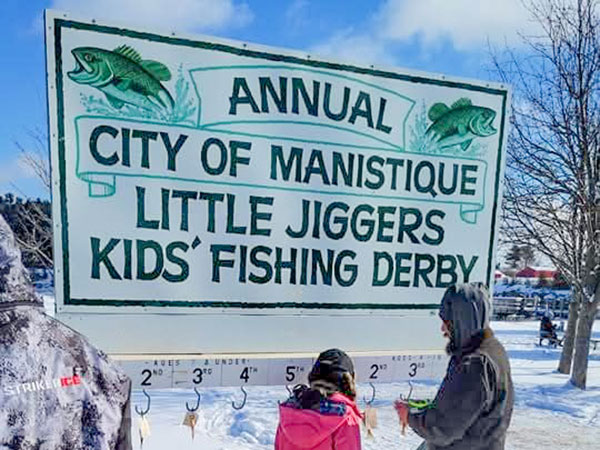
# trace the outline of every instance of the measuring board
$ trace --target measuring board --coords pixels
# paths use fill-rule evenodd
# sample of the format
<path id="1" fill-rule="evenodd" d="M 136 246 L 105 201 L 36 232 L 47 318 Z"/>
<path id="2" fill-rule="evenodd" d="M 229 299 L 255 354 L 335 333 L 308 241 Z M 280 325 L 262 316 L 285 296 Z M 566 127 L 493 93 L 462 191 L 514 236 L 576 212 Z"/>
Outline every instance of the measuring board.
<path id="1" fill-rule="evenodd" d="M 131 379 L 133 389 L 159 389 L 205 387 L 258 386 L 273 386 L 294 385 L 308 382 L 307 378 L 316 359 L 314 354 L 285 354 L 251 355 L 137 355 L 133 356 L 111 355 Z M 412 380 L 441 380 L 446 370 L 448 359 L 445 354 L 438 352 L 381 352 L 379 353 L 349 353 L 354 362 L 358 382 L 382 383 Z"/>

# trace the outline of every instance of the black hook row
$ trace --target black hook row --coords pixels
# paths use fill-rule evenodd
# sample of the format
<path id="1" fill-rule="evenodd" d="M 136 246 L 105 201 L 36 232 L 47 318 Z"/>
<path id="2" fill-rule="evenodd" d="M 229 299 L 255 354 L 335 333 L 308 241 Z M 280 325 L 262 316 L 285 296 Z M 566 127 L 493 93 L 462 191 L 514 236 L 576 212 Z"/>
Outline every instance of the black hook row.
<path id="1" fill-rule="evenodd" d="M 135 410 L 140 416 L 144 416 L 149 412 L 151 405 L 151 398 L 144 388 L 142 391 L 147 399 L 147 407 L 143 410 L 136 405 Z M 188 401 L 186 401 L 186 409 L 190 412 L 194 412 L 199 409 L 201 400 L 201 395 L 195 386 L 194 391 L 197 397 L 195 406 L 191 407 Z M 236 410 L 241 410 L 245 406 L 247 399 L 247 392 L 242 385 L 240 388 L 244 396 L 242 402 L 238 405 L 232 400 L 232 407 Z M 370 400 L 367 400 L 364 396 L 363 399 L 367 405 L 371 405 L 374 401 L 376 396 L 376 389 L 373 383 L 369 383 L 372 389 L 372 395 Z M 409 380 L 410 391 L 408 395 L 405 399 L 401 394 L 401 398 L 407 401 L 411 398 L 413 387 Z M 292 389 L 286 385 L 287 392 L 292 396 Z"/>
<path id="2" fill-rule="evenodd" d="M 147 399 L 147 405 L 145 409 L 139 408 L 137 404 L 135 407 L 135 411 L 141 416 L 145 416 L 149 411 L 151 406 L 151 398 L 144 388 L 142 391 Z M 190 412 L 194 412 L 198 410 L 200 406 L 201 399 L 201 395 L 194 386 L 194 391 L 197 397 L 196 401 L 196 405 L 192 407 L 187 400 L 186 403 L 186 409 Z M 241 386 L 241 390 L 244 395 L 241 405 L 236 405 L 235 401 L 232 401 L 232 407 L 237 410 L 241 410 L 245 406 L 247 398 L 247 393 L 243 386 Z"/>

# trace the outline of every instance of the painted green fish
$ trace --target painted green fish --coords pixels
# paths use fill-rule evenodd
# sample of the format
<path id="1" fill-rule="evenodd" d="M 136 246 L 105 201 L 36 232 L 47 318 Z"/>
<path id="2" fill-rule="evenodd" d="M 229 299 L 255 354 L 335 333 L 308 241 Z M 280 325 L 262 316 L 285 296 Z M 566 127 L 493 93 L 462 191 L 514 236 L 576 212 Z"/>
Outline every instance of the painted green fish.
<path id="1" fill-rule="evenodd" d="M 122 45 L 112 51 L 91 47 L 81 47 L 71 50 L 76 62 L 76 67 L 68 73 L 69 78 L 77 83 L 94 87 L 104 93 L 108 101 L 114 108 L 119 109 L 127 104 L 148 110 L 154 110 L 171 111 L 174 105 L 173 98 L 161 82 L 171 80 L 171 74 L 168 68 L 160 62 L 143 60 L 137 51 L 126 45 Z"/>
<path id="2" fill-rule="evenodd" d="M 462 150 L 466 151 L 475 137 L 486 137 L 492 135 L 497 132 L 492 123 L 496 115 L 495 111 L 486 107 L 474 106 L 469 98 L 461 98 L 454 103 L 449 107 L 443 103 L 437 103 L 432 106 L 428 113 L 429 119 L 433 122 L 426 131 L 426 136 L 440 148 L 445 148 L 459 145 Z"/>

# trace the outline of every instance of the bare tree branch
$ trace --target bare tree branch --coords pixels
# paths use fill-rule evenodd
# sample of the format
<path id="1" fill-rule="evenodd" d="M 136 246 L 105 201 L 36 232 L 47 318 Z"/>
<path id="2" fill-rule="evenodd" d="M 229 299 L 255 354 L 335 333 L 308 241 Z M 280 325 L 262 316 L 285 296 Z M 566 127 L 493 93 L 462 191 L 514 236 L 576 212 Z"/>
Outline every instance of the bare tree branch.
<path id="1" fill-rule="evenodd" d="M 529 0 L 524 2 L 534 20 L 541 26 L 542 34 L 538 36 L 521 36 L 527 50 L 522 55 L 510 50 L 493 55 L 495 68 L 502 81 L 512 84 L 515 92 L 508 143 L 502 230 L 506 240 L 516 245 L 530 245 L 552 261 L 580 295 L 574 295 L 574 302 L 581 301 L 579 323 L 570 324 L 569 332 L 577 331 L 572 379 L 575 386 L 584 387 L 589 347 L 589 320 L 593 320 L 600 298 L 600 26 L 597 0 Z"/>

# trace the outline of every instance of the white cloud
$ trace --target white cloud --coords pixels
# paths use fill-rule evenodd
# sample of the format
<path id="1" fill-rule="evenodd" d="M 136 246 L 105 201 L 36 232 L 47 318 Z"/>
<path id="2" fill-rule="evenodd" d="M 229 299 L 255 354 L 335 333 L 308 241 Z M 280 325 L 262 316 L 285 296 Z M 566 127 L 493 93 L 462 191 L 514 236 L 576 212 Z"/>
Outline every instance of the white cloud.
<path id="1" fill-rule="evenodd" d="M 393 53 L 394 46 L 418 39 L 423 52 L 419 57 L 426 57 L 430 50 L 449 40 L 457 50 L 478 50 L 485 49 L 488 43 L 500 45 L 520 45 L 519 31 L 525 31 L 528 35 L 540 28 L 529 20 L 529 13 L 520 0 L 387 0 L 359 25 L 360 32 L 354 28 L 336 32 L 324 42 L 314 46 L 310 50 L 324 55 L 366 63 L 392 65 L 396 63 Z"/>
<path id="2" fill-rule="evenodd" d="M 293 0 L 289 5 L 284 14 L 288 31 L 297 32 L 302 28 L 309 23 L 309 19 L 308 15 L 309 9 L 309 5 L 308 0 Z"/>
<path id="3" fill-rule="evenodd" d="M 394 58 L 387 50 L 385 41 L 377 37 L 366 34 L 355 33 L 353 29 L 346 29 L 335 34 L 326 41 L 316 45 L 309 49 L 309 52 L 320 55 L 327 56 L 344 61 L 349 61 L 367 64 L 381 64 L 390 65 L 394 63 Z"/>
<path id="4" fill-rule="evenodd" d="M 376 14 L 375 19 L 379 35 L 385 40 L 406 40 L 415 36 L 421 37 L 425 44 L 434 44 L 448 38 L 458 50 L 470 50 L 484 47 L 488 40 L 494 44 L 519 44 L 518 32 L 525 30 L 530 32 L 533 25 L 529 19 L 529 13 L 520 0 L 388 0 Z"/>
<path id="5" fill-rule="evenodd" d="M 52 0 L 51 8 L 95 19 L 114 20 L 121 22 L 152 27 L 163 30 L 184 32 L 206 30 L 219 30 L 228 27 L 238 27 L 246 25 L 253 20 L 253 14 L 248 5 L 244 2 L 233 0 Z"/>

